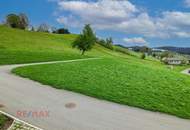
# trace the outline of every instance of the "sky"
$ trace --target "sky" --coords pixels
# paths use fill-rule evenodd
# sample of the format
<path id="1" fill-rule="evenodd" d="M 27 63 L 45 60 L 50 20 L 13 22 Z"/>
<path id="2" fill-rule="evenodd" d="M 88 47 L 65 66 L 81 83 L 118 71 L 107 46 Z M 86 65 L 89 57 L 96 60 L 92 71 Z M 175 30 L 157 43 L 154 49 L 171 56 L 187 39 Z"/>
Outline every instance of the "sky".
<path id="1" fill-rule="evenodd" d="M 63 27 L 67 28 L 73 33 L 80 33 L 85 24 L 90 24 L 95 31 L 98 37 L 103 38 L 112 37 L 115 44 L 121 44 L 127 46 L 133 46 L 137 45 L 140 46 L 146 45 L 152 47 L 167 46 L 190 47 L 190 0 L 0 0 L 0 21 L 4 21 L 7 14 L 14 13 L 24 13 L 28 16 L 30 20 L 30 24 L 37 27 L 40 24 L 44 23 L 58 28 Z"/>

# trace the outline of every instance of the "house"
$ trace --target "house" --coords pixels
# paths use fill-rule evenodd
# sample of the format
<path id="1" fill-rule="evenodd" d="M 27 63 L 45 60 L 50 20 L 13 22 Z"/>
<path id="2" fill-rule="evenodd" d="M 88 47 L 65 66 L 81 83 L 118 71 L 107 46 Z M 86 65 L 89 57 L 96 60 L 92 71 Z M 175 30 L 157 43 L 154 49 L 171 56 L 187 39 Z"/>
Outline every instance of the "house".
<path id="1" fill-rule="evenodd" d="M 164 58 L 163 61 L 168 64 L 171 65 L 181 65 L 183 62 L 183 60 L 176 58 Z"/>

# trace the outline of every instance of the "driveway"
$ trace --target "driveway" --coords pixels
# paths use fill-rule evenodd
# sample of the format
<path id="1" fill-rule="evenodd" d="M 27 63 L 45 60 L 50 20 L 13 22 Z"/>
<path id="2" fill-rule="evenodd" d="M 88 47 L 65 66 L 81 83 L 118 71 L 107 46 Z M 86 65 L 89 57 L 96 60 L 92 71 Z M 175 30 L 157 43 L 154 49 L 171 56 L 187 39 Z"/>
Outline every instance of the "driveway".
<path id="1" fill-rule="evenodd" d="M 181 119 L 174 116 L 167 115 L 127 106 L 96 99 L 76 93 L 62 90 L 55 89 L 49 86 L 38 83 L 27 79 L 21 78 L 10 73 L 11 69 L 20 66 L 25 66 L 23 65 L 9 65 L 5 66 L 1 66 L 0 69 L 0 110 L 1 110 L 19 118 L 20 119 L 39 127 L 45 130 L 190 130 L 190 120 Z M 30 112 L 40 112 L 38 111 L 47 112 L 48 110 L 48 115 L 40 116 L 41 117 L 32 116 Z M 18 115 L 18 112 L 24 112 L 28 114 Z M 64 61 L 67 62 L 76 62 L 79 60 L 72 60 L 70 61 Z M 98 60 L 96 59 L 85 59 L 88 60 Z M 56 63 L 54 62 L 47 62 L 50 63 Z M 45 63 L 39 63 L 42 64 L 47 64 Z"/>

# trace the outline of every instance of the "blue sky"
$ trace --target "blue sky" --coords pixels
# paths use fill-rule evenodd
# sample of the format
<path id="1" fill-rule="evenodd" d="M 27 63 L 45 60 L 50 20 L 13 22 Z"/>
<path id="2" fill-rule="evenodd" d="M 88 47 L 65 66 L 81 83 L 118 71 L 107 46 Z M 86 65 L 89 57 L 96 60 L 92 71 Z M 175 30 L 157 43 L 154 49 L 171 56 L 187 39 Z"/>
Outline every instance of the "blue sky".
<path id="1" fill-rule="evenodd" d="M 123 0 L 114 1 L 110 0 L 79 0 L 81 1 L 73 0 L 8 0 L 0 0 L 0 21 L 3 21 L 6 15 L 10 13 L 26 13 L 29 18 L 32 25 L 37 26 L 42 23 L 46 23 L 53 26 L 58 27 L 66 27 L 70 29 L 74 33 L 79 33 L 84 25 L 85 24 L 90 23 L 95 30 L 97 35 L 102 38 L 109 37 L 113 37 L 115 43 L 123 44 L 127 46 L 140 45 L 148 45 L 152 47 L 159 46 L 179 46 L 190 47 L 190 0 Z"/>

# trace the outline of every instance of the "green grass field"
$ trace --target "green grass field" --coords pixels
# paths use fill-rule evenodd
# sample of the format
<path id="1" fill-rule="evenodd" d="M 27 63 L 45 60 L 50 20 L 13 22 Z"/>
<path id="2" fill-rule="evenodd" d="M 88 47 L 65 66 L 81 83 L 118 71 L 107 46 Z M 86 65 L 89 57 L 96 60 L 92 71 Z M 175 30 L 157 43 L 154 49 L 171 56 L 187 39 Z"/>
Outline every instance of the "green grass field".
<path id="1" fill-rule="evenodd" d="M 85 56 L 81 56 L 79 51 L 71 47 L 71 43 L 76 37 L 76 35 L 59 35 L 24 31 L 20 30 L 10 29 L 6 27 L 0 26 L 0 64 L 6 64 L 23 63 L 45 61 L 74 59 L 92 57 L 102 57 L 102 59 L 76 62 L 44 65 L 28 66 L 14 69 L 13 72 L 18 75 L 38 81 L 44 84 L 47 84 L 59 89 L 64 89 L 80 93 L 98 98 L 132 106 L 134 106 L 150 110 L 168 113 L 174 115 L 185 118 L 190 118 L 190 77 L 180 73 L 181 70 L 186 68 L 187 66 L 176 67 L 172 70 L 168 69 L 168 67 L 156 60 L 150 57 L 145 60 L 139 58 L 140 54 L 132 52 L 121 53 L 109 50 L 97 44 L 91 52 L 87 52 Z"/>
<path id="2" fill-rule="evenodd" d="M 76 37 L 76 35 L 54 35 L 46 33 L 29 32 L 27 31 L 12 29 L 2 26 L 0 26 L 0 65 L 5 64 L 25 63 L 34 62 L 46 61 L 59 60 L 65 60 L 72 59 L 85 58 L 80 55 L 80 52 L 74 49 L 70 46 L 70 44 Z"/>

